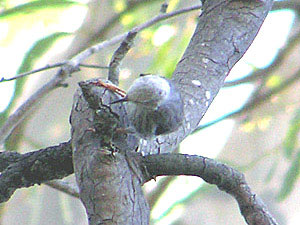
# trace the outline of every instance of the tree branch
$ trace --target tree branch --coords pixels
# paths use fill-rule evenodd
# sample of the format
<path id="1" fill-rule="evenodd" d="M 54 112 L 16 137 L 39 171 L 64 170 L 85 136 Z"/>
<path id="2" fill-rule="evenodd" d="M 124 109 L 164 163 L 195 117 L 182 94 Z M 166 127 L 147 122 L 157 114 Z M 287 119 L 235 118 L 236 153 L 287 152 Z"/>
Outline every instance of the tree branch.
<path id="1" fill-rule="evenodd" d="M 119 81 L 119 67 L 121 63 L 121 62 L 130 49 L 136 36 L 137 32 L 128 32 L 128 34 L 119 47 L 114 53 L 112 57 L 111 61 L 109 65 L 110 69 L 109 68 L 108 80 L 112 82 L 113 84 L 118 85 Z"/>
<path id="2" fill-rule="evenodd" d="M 5 82 L 15 80 L 32 74 L 43 71 L 50 69 L 51 69 L 63 66 L 66 63 L 54 63 L 56 64 L 47 65 L 43 67 L 36 69 L 23 73 L 19 74 L 16 76 L 15 76 L 8 78 L 3 77 L 0 79 L 0 83 L 3 82 Z"/>
<path id="3" fill-rule="evenodd" d="M 49 181 L 45 182 L 46 185 L 51 187 L 55 189 L 63 192 L 67 194 L 76 198 L 79 198 L 79 191 L 77 186 L 69 183 L 69 182 L 64 181 L 60 180 L 51 180 L 53 181 Z"/>
<path id="4" fill-rule="evenodd" d="M 261 201 L 251 190 L 242 174 L 226 165 L 205 157 L 199 156 L 184 155 L 179 153 L 173 154 L 150 155 L 142 157 L 139 153 L 131 153 L 130 157 L 135 158 L 139 163 L 143 171 L 147 171 L 144 175 L 146 182 L 156 176 L 165 176 L 184 175 L 199 176 L 208 183 L 217 185 L 220 190 L 224 190 L 235 198 L 239 205 L 241 212 L 248 224 L 277 224 L 275 220 L 269 213 L 264 205 Z M 20 155 L 14 160 L 9 160 L 13 162 L 0 176 L 0 202 L 7 201 L 15 189 L 23 187 L 27 187 L 54 179 L 59 179 L 73 173 L 71 149 L 70 141 L 57 146 L 49 147 L 41 150 Z M 2 161 L 12 158 L 4 152 L 5 156 L 1 152 L 0 159 Z M 71 190 L 74 191 L 74 196 L 78 196 L 76 190 Z"/>
<path id="5" fill-rule="evenodd" d="M 66 142 L 57 146 L 53 146 L 43 149 L 36 151 L 23 154 L 18 154 L 14 153 L 15 155 L 2 152 L 0 155 L 0 161 L 5 162 L 6 168 L 2 167 L 2 171 L 0 177 L 0 202 L 4 202 L 7 201 L 17 188 L 34 186 L 32 185 L 36 184 L 40 184 L 47 181 L 55 179 L 60 179 L 73 173 L 72 155 L 72 151 L 70 142 Z"/>
<path id="6" fill-rule="evenodd" d="M 261 224 L 262 225 L 272 224 L 273 225 L 278 224 L 269 212 L 264 204 L 258 196 L 252 192 L 245 179 L 244 175 L 230 167 L 226 165 L 205 157 L 193 155 L 173 154 L 150 155 L 143 157 L 141 164 L 142 168 L 146 167 L 148 180 L 149 180 L 156 176 L 177 175 L 187 175 L 200 177 L 208 183 L 217 185 L 219 189 L 228 193 L 234 197 L 238 203 L 241 212 L 246 222 L 251 225 Z"/>
<path id="7" fill-rule="evenodd" d="M 0 83 L 14 80 L 30 75 L 36 73 L 50 69 L 52 69 L 64 66 L 65 64 L 66 66 L 66 62 L 64 62 L 60 63 L 50 64 L 40 68 L 36 69 L 23 73 L 20 74 L 16 76 L 8 78 L 3 77 L 0 79 Z M 98 69 L 109 69 L 109 67 L 105 66 L 92 65 L 86 64 L 79 64 L 79 67 L 84 67 Z"/>

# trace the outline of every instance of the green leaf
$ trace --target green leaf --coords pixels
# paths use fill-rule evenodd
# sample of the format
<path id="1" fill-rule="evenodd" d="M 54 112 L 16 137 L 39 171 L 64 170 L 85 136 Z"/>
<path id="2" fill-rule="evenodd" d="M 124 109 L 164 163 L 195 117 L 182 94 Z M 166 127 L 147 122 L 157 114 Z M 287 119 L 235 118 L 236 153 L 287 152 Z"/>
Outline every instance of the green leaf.
<path id="1" fill-rule="evenodd" d="M 10 8 L 1 12 L 0 15 L 0 19 L 16 16 L 18 16 L 24 14 L 28 14 L 33 13 L 40 10 L 48 8 L 60 8 L 73 5 L 77 5 L 81 4 L 75 1 L 59 0 L 49 0 L 47 1 L 41 0 L 39 1 L 34 1 L 16 6 L 17 7 Z"/>
<path id="2" fill-rule="evenodd" d="M 291 165 L 284 178 L 283 184 L 281 189 L 278 195 L 278 200 L 284 200 L 292 191 L 295 185 L 296 181 L 299 176 L 300 168 L 300 150 L 299 150 Z"/>
<path id="3" fill-rule="evenodd" d="M 166 65 L 166 62 L 168 62 L 171 60 L 168 58 L 171 57 L 170 51 L 171 53 L 173 48 L 172 43 L 174 42 L 174 38 L 173 37 L 165 43 L 158 49 L 157 53 L 154 58 L 151 67 L 148 69 L 151 71 L 165 70 L 166 69 L 162 67 Z M 163 72 L 166 72 L 164 71 L 160 71 L 165 75 Z M 166 57 L 167 55 L 168 57 Z"/>
<path id="4" fill-rule="evenodd" d="M 22 63 L 18 70 L 18 73 L 22 73 L 28 71 L 32 69 L 37 60 L 41 58 L 57 40 L 61 38 L 66 36 L 71 35 L 71 33 L 63 32 L 56 32 L 37 41 L 35 43 L 29 50 L 25 55 Z"/>
<path id="5" fill-rule="evenodd" d="M 265 179 L 266 184 L 267 183 L 270 182 L 273 177 L 274 176 L 278 166 L 278 160 L 274 160 L 274 161 Z"/>
<path id="6" fill-rule="evenodd" d="M 297 146 L 297 137 L 300 130 L 300 109 L 298 109 L 295 114 L 293 118 L 291 119 L 289 128 L 287 132 L 286 136 L 283 142 L 284 155 L 288 158 L 290 159 L 292 156 L 294 151 Z"/>
<path id="7" fill-rule="evenodd" d="M 21 65 L 18 70 L 17 74 L 23 73 L 32 70 L 33 67 L 37 60 L 41 58 L 57 40 L 63 37 L 70 35 L 70 33 L 64 32 L 57 32 L 52 34 L 37 41 L 25 55 Z M 27 78 L 28 77 L 23 77 L 25 78 L 18 79 L 16 83 L 15 96 L 18 97 L 21 93 L 23 88 L 22 87 Z"/>

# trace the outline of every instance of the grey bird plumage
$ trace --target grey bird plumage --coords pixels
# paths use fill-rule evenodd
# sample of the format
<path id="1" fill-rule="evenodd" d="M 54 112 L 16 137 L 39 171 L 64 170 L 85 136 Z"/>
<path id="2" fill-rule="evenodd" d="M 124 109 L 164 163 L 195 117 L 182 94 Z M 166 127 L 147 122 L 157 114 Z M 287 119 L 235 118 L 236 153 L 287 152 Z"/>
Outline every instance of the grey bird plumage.
<path id="1" fill-rule="evenodd" d="M 180 92 L 172 82 L 172 81 L 157 75 L 146 75 L 135 80 L 129 89 L 126 96 L 122 99 L 116 101 L 113 103 L 120 102 L 127 102 L 126 107 L 129 119 L 138 136 L 144 139 L 150 139 L 156 136 L 170 133 L 176 131 L 182 123 L 184 117 L 183 106 L 183 101 Z"/>

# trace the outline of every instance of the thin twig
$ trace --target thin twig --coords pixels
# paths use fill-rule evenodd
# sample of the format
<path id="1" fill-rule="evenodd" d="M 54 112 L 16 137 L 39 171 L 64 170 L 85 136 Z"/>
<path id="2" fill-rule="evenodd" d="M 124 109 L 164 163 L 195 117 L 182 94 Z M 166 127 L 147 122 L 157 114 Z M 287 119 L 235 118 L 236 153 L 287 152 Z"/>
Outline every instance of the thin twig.
<path id="1" fill-rule="evenodd" d="M 113 84 L 118 85 L 119 81 L 119 67 L 126 54 L 127 54 L 131 47 L 136 36 L 137 32 L 129 32 L 125 39 L 122 42 L 119 47 L 114 53 L 112 57 L 111 61 L 109 65 L 110 69 L 109 68 L 108 80 L 112 82 Z"/>
<path id="2" fill-rule="evenodd" d="M 66 62 L 53 78 L 47 83 L 43 86 L 26 101 L 6 120 L 5 124 L 1 127 L 0 132 L 0 145 L 3 144 L 6 139 L 12 131 L 26 116 L 31 110 L 37 101 L 41 100 L 42 97 L 47 94 L 54 89 L 61 86 L 59 85 L 64 82 L 68 75 L 72 73 L 78 71 L 79 64 L 93 54 L 100 51 L 104 48 L 112 45 L 117 43 L 122 40 L 127 36 L 128 32 L 125 33 L 117 36 L 113 38 L 95 45 L 83 51 L 75 56 L 70 60 Z M 138 32 L 156 23 L 175 16 L 178 15 L 195 10 L 199 9 L 202 7 L 199 5 L 195 6 L 189 7 L 183 9 L 177 10 L 173 12 L 168 13 L 159 15 L 148 21 L 132 29 L 130 32 Z"/>
<path id="3" fill-rule="evenodd" d="M 79 191 L 77 186 L 73 185 L 70 183 L 65 181 L 59 180 L 54 180 L 46 182 L 45 183 L 46 185 L 58 190 L 59 190 L 65 193 L 74 197 L 79 198 Z"/>
<path id="4" fill-rule="evenodd" d="M 79 66 L 82 67 L 90 68 L 97 69 L 110 69 L 108 68 L 110 67 L 106 66 L 93 65 L 80 63 Z"/>
<path id="5" fill-rule="evenodd" d="M 43 67 L 29 71 L 10 78 L 6 78 L 2 77 L 0 80 L 0 82 L 3 82 L 15 80 L 32 74 L 46 70 L 55 68 L 63 66 L 65 63 L 63 62 L 61 63 L 57 63 L 49 65 L 49 64 Z"/>
<path id="6" fill-rule="evenodd" d="M 60 62 L 62 63 L 49 64 L 43 67 L 26 72 L 10 78 L 6 78 L 2 77 L 0 80 L 0 83 L 14 80 L 30 75 L 36 73 L 50 69 L 51 69 L 55 68 L 60 67 L 66 64 L 66 62 Z M 109 69 L 109 67 L 103 66 L 93 65 L 83 64 L 79 64 L 80 67 L 84 67 L 98 69 Z"/>

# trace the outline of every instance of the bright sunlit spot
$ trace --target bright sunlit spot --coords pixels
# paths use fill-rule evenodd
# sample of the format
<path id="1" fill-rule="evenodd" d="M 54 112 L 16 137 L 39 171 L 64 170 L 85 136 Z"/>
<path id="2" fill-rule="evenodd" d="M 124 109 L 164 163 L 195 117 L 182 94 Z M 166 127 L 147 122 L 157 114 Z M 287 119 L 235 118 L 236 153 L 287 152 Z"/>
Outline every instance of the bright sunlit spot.
<path id="1" fill-rule="evenodd" d="M 175 27 L 174 27 L 170 25 L 162 25 L 156 30 L 153 36 L 152 42 L 154 46 L 160 46 L 168 41 L 172 37 L 175 35 L 176 31 Z"/>
<path id="2" fill-rule="evenodd" d="M 260 68 L 265 67 L 271 63 L 281 47 L 285 44 L 292 25 L 292 21 L 294 20 L 295 16 L 294 12 L 286 10 L 281 10 L 283 11 L 278 11 L 269 13 L 257 36 L 249 49 L 244 56 L 242 60 L 245 62 Z M 259 48 L 262 51 L 258 51 Z"/>
<path id="3" fill-rule="evenodd" d="M 125 10 L 126 8 L 126 4 L 124 0 L 116 0 L 118 1 L 113 1 L 113 6 L 116 11 L 117 12 L 121 12 Z"/>
<path id="4" fill-rule="evenodd" d="M 251 95 L 254 89 L 253 85 L 249 84 L 241 84 L 241 85 L 221 89 L 209 108 L 207 112 L 201 121 L 201 124 L 204 124 L 216 119 L 222 116 L 230 113 L 237 110 L 242 107 Z"/>
<path id="5" fill-rule="evenodd" d="M 6 37 L 8 33 L 9 27 L 8 23 L 7 23 L 3 21 L 4 22 L 0 22 L 0 31 L 1 29 L 0 36 L 0 47 L 1 45 L 1 40 L 2 40 Z"/>
<path id="6" fill-rule="evenodd" d="M 285 44 L 286 40 L 291 28 L 295 16 L 294 12 L 287 10 L 282 11 L 271 12 L 267 17 L 258 34 L 254 41 L 248 50 L 240 61 L 234 66 L 226 80 L 227 81 L 238 79 L 250 73 L 253 69 L 258 68 L 262 68 L 267 66 L 271 63 L 281 47 Z"/>
<path id="7" fill-rule="evenodd" d="M 199 131 L 194 134 L 188 136 L 180 145 L 180 152 L 185 154 L 196 155 L 200 155 L 212 158 L 216 158 L 222 148 L 223 148 L 231 134 L 231 130 L 233 129 L 234 125 L 234 120 L 225 120 L 218 123 L 213 126 L 207 128 L 203 130 Z M 218 141 L 212 142 L 212 139 L 216 139 L 214 138 L 218 137 Z"/>
<path id="8" fill-rule="evenodd" d="M 121 80 L 125 80 L 129 78 L 131 75 L 132 77 L 132 71 L 128 68 L 122 68 L 120 71 L 119 76 Z"/>
<path id="9" fill-rule="evenodd" d="M 78 6 L 73 6 L 63 11 L 65 12 L 61 14 L 60 19 L 61 23 L 60 21 L 59 27 L 56 27 L 56 29 L 60 29 L 65 32 L 74 32 L 82 25 L 83 21 L 83 19 L 86 15 L 88 9 L 86 6 L 82 5 Z M 71 23 L 70 24 L 70 19 L 73 22 Z M 76 15 L 75 17 L 73 16 Z"/>

